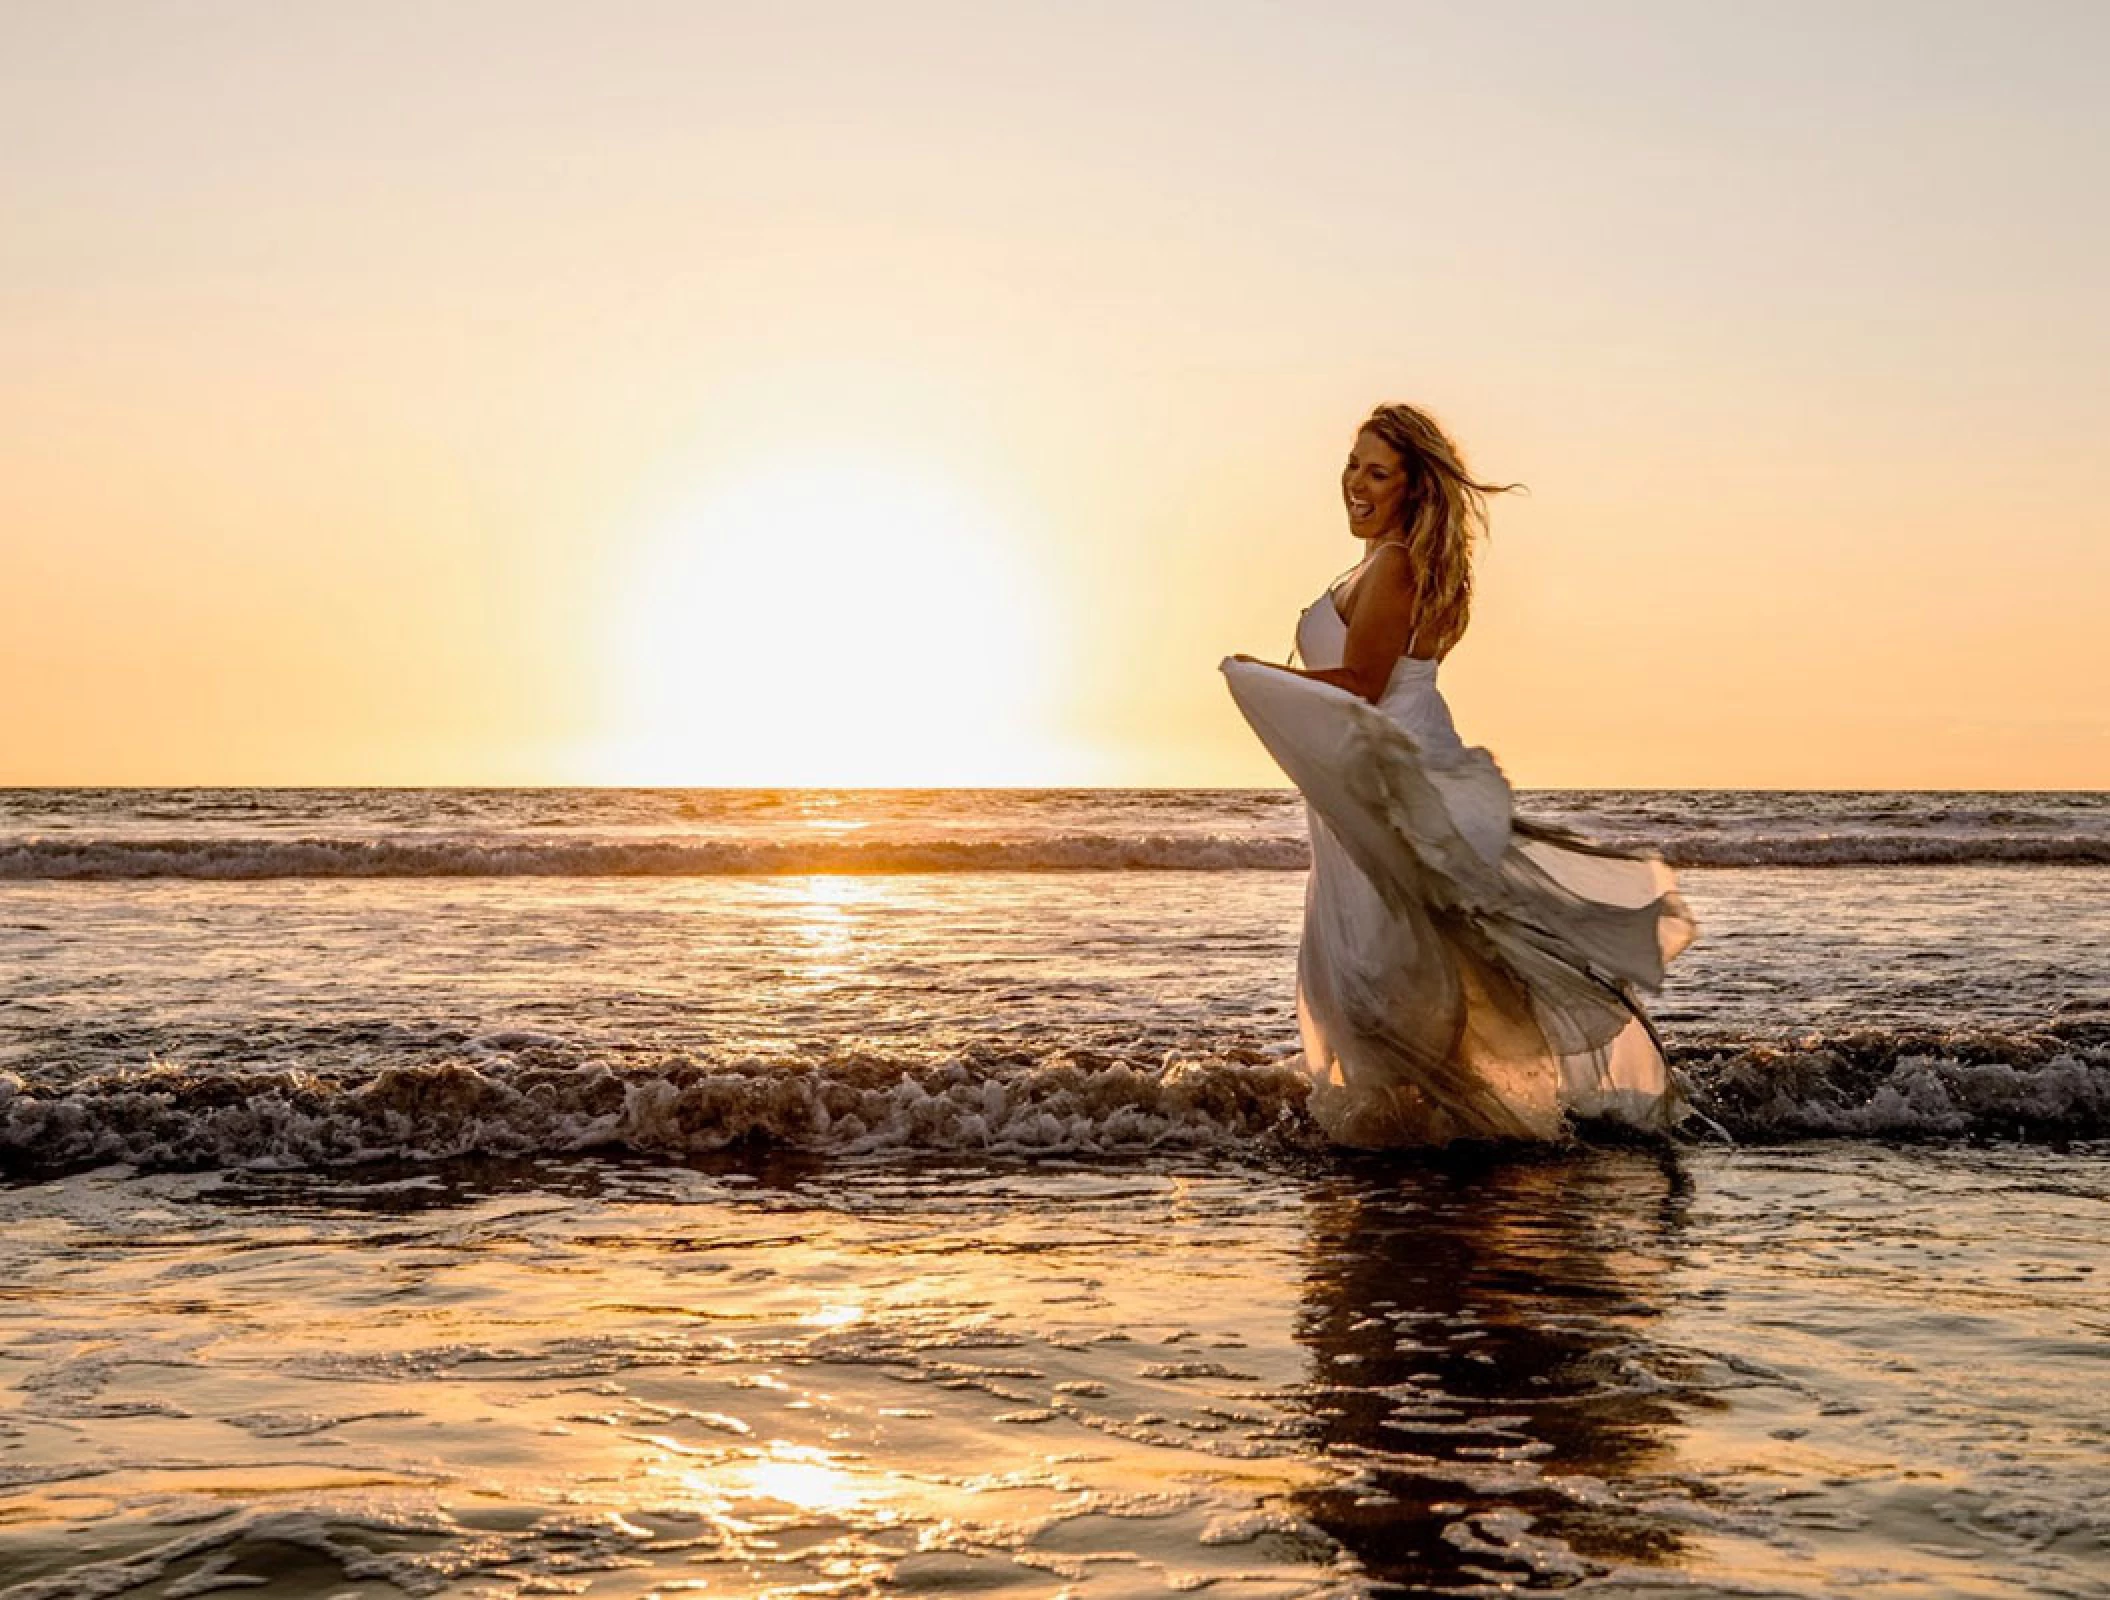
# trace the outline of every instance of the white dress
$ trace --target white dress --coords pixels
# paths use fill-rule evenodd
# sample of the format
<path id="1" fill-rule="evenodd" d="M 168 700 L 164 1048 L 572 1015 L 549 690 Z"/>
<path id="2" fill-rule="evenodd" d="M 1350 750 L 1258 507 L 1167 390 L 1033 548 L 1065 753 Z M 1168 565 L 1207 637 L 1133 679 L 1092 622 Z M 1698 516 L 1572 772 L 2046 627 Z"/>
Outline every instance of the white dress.
<path id="1" fill-rule="evenodd" d="M 1611 1118 L 1653 1129 L 1670 1127 L 1684 1107 L 1637 994 L 1659 989 L 1666 966 L 1695 933 L 1670 871 L 1659 859 L 1610 850 L 1571 833 L 1513 816 L 1510 788 L 1487 750 L 1464 746 L 1436 683 L 1437 663 L 1408 656 L 1399 661 L 1379 702 L 1263 664 L 1227 661 L 1222 665 L 1236 704 L 1306 800 L 1313 857 L 1298 962 L 1298 1015 L 1316 1120 L 1336 1142 L 1360 1146 L 1438 1144 L 1459 1138 L 1545 1138 L 1560 1134 L 1572 1118 Z M 1297 655 L 1311 669 L 1340 666 L 1347 633 L 1330 589 L 1299 617 Z"/>

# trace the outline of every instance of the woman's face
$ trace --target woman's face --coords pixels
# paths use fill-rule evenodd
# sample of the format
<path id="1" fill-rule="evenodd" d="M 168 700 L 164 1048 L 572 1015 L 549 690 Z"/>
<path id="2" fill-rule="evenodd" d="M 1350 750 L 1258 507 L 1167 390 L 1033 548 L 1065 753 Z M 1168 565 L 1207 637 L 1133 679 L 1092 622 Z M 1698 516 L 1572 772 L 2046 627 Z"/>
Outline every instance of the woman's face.
<path id="1" fill-rule="evenodd" d="M 1402 530 L 1406 477 L 1403 464 L 1397 452 L 1372 431 L 1359 432 L 1342 473 L 1342 490 L 1351 530 L 1358 537 L 1369 541 Z"/>

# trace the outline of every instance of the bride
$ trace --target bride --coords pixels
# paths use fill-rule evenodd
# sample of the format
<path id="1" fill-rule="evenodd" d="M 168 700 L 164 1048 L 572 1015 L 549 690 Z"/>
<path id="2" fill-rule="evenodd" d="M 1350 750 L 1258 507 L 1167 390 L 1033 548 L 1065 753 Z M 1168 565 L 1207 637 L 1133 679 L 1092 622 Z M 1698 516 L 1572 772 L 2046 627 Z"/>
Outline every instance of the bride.
<path id="1" fill-rule="evenodd" d="M 1459 642 L 1469 617 L 1471 540 L 1486 527 L 1485 497 L 1501 487 L 1476 482 L 1439 424 L 1416 407 L 1381 405 L 1361 427 L 1341 477 L 1349 528 L 1367 547 L 1362 561 L 1300 614 L 1294 667 L 1234 656 L 1222 664 L 1236 705 L 1305 798 L 1313 854 L 1298 961 L 1297 1009 L 1316 1118 L 1334 1140 L 1359 1147 L 1441 1143 L 1458 1138 L 1555 1137 L 1573 1118 L 1605 1118 L 1665 1129 L 1682 1114 L 1682 1102 L 1637 992 L 1658 990 L 1666 966 L 1695 933 L 1668 868 L 1652 856 L 1629 854 L 1512 814 L 1509 785 L 1486 750 L 1463 745 L 1436 682 L 1439 661 Z"/>

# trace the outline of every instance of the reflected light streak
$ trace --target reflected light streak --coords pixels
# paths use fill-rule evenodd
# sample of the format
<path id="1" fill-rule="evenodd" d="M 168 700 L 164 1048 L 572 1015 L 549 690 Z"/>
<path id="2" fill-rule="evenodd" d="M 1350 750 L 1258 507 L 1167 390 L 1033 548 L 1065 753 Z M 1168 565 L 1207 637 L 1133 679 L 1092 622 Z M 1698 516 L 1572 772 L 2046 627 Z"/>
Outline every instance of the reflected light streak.
<path id="1" fill-rule="evenodd" d="M 710 1473 L 688 1473 L 691 1487 L 707 1496 L 767 1500 L 817 1512 L 843 1511 L 868 1499 L 868 1491 L 855 1477 L 835 1466 L 825 1451 L 778 1442 L 771 1445 L 769 1455 L 729 1463 Z"/>
<path id="2" fill-rule="evenodd" d="M 817 1327 L 838 1327 L 847 1326 L 863 1320 L 866 1314 L 861 1306 L 847 1303 L 825 1305 L 802 1320 L 805 1325 Z"/>
<path id="3" fill-rule="evenodd" d="M 854 965 L 850 953 L 870 910 L 890 899 L 895 890 L 886 878 L 845 875 L 819 875 L 787 881 L 784 907 L 791 963 L 799 977 L 809 982 L 844 977 Z"/>

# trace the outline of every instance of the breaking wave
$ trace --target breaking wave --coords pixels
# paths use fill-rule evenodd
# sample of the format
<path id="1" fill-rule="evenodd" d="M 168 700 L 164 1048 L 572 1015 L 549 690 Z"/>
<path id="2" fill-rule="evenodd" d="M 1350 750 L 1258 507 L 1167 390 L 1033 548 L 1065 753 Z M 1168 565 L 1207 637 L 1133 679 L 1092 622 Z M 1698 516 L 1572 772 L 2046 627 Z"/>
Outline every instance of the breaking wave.
<path id="1" fill-rule="evenodd" d="M 487 840 L 434 838 L 182 839 L 30 840 L 0 847 L 0 878 L 179 878 L 211 879 L 448 877 L 626 877 L 1040 871 L 1302 869 L 1309 860 L 1303 840 L 1202 836 L 1083 835 L 1007 839 L 970 839 L 789 841 L 682 839 Z"/>
<path id="2" fill-rule="evenodd" d="M 1783 1042 L 1673 1048 L 1672 1062 L 1691 1087 L 1698 1109 L 1739 1138 L 1768 1141 L 1826 1137 L 1979 1138 L 2055 1141 L 2110 1137 L 2110 1018 L 2090 1016 L 2031 1031 L 1869 1030 Z"/>
<path id="3" fill-rule="evenodd" d="M 47 1084 L 36 1074 L 0 1074 L 0 1169 L 22 1175 L 112 1161 L 151 1167 L 286 1167 L 482 1155 L 558 1155 L 608 1149 L 676 1157 L 754 1143 L 843 1156 L 904 1151 L 1084 1157 L 1172 1150 L 1250 1158 L 1325 1148 L 1303 1110 L 1307 1086 L 1298 1062 L 1237 1048 L 1208 1059 L 1126 1060 L 1112 1054 L 1031 1055 L 992 1051 L 938 1064 L 859 1057 L 821 1062 L 623 1065 L 577 1059 L 543 1035 L 495 1035 L 472 1041 L 447 1059 L 412 1060 L 338 1077 L 288 1068 L 149 1063 Z M 1672 1053 L 1694 1101 L 1696 1137 L 1710 1122 L 1742 1142 L 1848 1137 L 2064 1140 L 2110 1137 L 2110 1019 L 2086 1018 L 2027 1033 L 1871 1033 L 1785 1042 L 1682 1046 Z"/>
<path id="4" fill-rule="evenodd" d="M 1304 870 L 1310 857 L 1303 838 L 1260 835 L 1073 833 L 1022 837 L 876 838 L 834 840 L 370 837 L 277 839 L 225 837 L 83 838 L 33 837 L 0 844 L 0 879 L 154 879 L 613 877 L 1004 872 Z M 1674 866 L 1715 867 L 2005 864 L 2110 865 L 2110 836 L 2087 834 L 1805 834 L 1607 839 L 1626 849 L 1658 848 Z"/>

